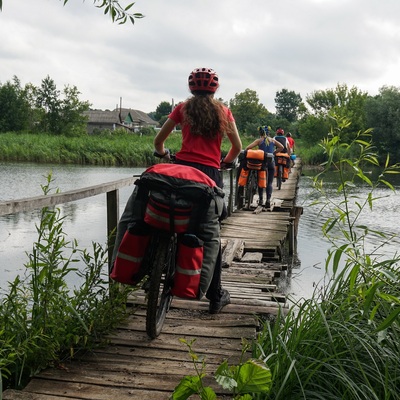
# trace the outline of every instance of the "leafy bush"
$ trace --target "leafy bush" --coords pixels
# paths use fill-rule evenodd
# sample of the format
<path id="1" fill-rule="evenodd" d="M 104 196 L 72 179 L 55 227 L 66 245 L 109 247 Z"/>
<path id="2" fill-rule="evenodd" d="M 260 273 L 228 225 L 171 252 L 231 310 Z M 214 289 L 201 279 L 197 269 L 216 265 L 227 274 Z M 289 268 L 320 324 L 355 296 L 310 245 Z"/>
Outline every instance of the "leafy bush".
<path id="1" fill-rule="evenodd" d="M 63 230 L 63 220 L 58 209 L 43 208 L 40 221 L 37 226 L 38 240 L 34 244 L 26 266 L 26 277 L 17 276 L 9 285 L 9 293 L 3 293 L 0 308 L 0 367 L 5 387 L 21 388 L 26 384 L 29 378 L 50 364 L 56 364 L 84 349 L 89 349 L 100 344 L 102 336 L 114 328 L 126 315 L 126 301 L 130 288 L 109 287 L 108 277 L 107 250 L 93 242 L 93 253 L 78 248 L 76 241 L 68 241 Z M 72 288 L 68 284 L 73 276 L 78 278 L 80 286 Z M 47 185 L 42 187 L 47 195 L 51 179 L 49 175 Z"/>

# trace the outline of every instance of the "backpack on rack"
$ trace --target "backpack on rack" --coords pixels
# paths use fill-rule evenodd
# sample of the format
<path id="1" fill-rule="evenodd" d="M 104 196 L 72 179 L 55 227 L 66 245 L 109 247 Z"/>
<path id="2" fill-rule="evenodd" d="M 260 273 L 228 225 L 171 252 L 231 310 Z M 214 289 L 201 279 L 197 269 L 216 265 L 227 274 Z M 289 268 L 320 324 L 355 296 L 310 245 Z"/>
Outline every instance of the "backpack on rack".
<path id="1" fill-rule="evenodd" d="M 133 206 L 133 217 L 132 224 L 143 223 L 152 228 L 163 230 L 178 234 L 178 253 L 181 248 L 188 258 L 191 250 L 193 260 L 196 260 L 196 276 L 200 278 L 197 290 L 192 289 L 190 293 L 176 289 L 174 295 L 193 298 L 193 295 L 201 299 L 210 285 L 220 246 L 219 232 L 220 228 L 219 219 L 224 208 L 223 190 L 217 186 L 213 180 L 196 168 L 177 164 L 160 163 L 148 168 L 135 183 L 137 188 Z M 195 235 L 202 244 L 202 252 L 195 246 L 188 245 L 186 241 L 180 237 L 185 234 Z M 200 275 L 198 271 L 198 263 L 200 252 L 202 257 Z M 180 275 L 184 279 L 185 272 L 177 275 L 177 280 Z M 117 263 L 119 259 L 117 257 L 114 268 L 118 267 Z M 175 286 L 183 288 L 182 283 Z"/>
<path id="2" fill-rule="evenodd" d="M 241 164 L 240 173 L 238 179 L 238 186 L 246 186 L 250 170 L 257 170 L 258 180 L 258 186 L 264 188 L 266 187 L 266 166 L 270 159 L 267 152 L 266 154 L 262 149 L 254 150 L 250 149 L 243 152 L 241 158 Z"/>
<path id="3" fill-rule="evenodd" d="M 278 165 L 283 165 L 283 174 L 282 178 L 284 179 L 288 179 L 290 170 L 290 158 L 289 154 L 280 152 L 275 154 L 275 172 L 274 176 L 277 177 L 278 173 Z"/>

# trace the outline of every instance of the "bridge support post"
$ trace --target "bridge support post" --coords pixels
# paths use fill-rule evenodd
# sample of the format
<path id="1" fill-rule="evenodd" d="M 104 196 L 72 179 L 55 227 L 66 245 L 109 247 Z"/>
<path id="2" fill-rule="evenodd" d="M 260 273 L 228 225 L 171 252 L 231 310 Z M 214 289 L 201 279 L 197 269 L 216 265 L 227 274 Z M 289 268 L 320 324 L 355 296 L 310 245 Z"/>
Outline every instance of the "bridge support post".
<path id="1" fill-rule="evenodd" d="M 107 227 L 108 249 L 108 261 L 109 273 L 111 270 L 112 257 L 115 243 L 116 234 L 116 230 L 119 219 L 119 189 L 107 192 Z"/>

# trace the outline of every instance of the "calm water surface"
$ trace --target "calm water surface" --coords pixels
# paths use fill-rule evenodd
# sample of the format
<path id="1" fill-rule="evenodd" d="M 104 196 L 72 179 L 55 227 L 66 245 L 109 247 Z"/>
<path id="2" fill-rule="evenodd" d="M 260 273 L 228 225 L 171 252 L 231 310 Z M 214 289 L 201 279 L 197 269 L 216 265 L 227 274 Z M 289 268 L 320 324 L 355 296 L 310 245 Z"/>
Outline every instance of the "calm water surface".
<path id="1" fill-rule="evenodd" d="M 0 201 L 42 195 L 41 185 L 46 184 L 46 178 L 51 171 L 54 181 L 51 186 L 63 192 L 73 189 L 81 188 L 128 177 L 141 173 L 144 168 L 126 168 L 64 165 L 46 165 L 6 163 L 0 163 Z M 330 245 L 321 234 L 321 227 L 328 214 L 318 214 L 319 208 L 309 205 L 317 198 L 317 194 L 312 190 L 310 177 L 314 172 L 304 170 L 304 176 L 300 177 L 297 204 L 305 208 L 299 224 L 297 255 L 288 261 L 293 267 L 291 276 L 282 283 L 282 289 L 296 297 L 309 297 L 316 286 L 320 285 L 325 275 L 325 261 Z M 0 217 L 0 288 L 4 290 L 7 282 L 13 280 L 17 274 L 22 275 L 25 270 L 24 265 L 27 260 L 26 252 L 31 252 L 32 244 L 37 238 L 35 225 L 38 221 L 39 211 Z M 102 194 L 86 199 L 59 206 L 63 215 L 67 216 L 64 225 L 64 229 L 70 239 L 78 239 L 79 248 L 91 248 L 92 241 L 102 244 L 106 244 L 106 195 Z M 384 198 L 375 204 L 373 213 L 366 216 L 362 222 L 373 229 L 393 232 L 400 235 L 398 212 L 400 205 L 400 197 L 383 188 L 378 194 Z M 122 188 L 120 192 L 120 212 L 122 213 L 125 204 L 133 188 Z M 396 237 L 386 251 L 393 254 L 399 248 L 400 240 Z M 373 248 L 375 241 L 373 236 L 371 242 L 367 244 Z M 365 189 L 359 188 L 358 194 L 362 195 Z M 400 182 L 396 182 L 396 188 L 400 189 Z M 335 186 L 331 181 L 326 184 Z"/>

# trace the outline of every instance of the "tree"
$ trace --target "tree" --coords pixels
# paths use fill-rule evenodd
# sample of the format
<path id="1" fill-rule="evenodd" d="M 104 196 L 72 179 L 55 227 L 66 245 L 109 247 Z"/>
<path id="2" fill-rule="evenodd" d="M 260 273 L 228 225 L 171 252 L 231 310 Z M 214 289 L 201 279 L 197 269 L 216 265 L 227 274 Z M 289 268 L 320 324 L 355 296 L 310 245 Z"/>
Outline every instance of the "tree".
<path id="1" fill-rule="evenodd" d="M 51 132 L 56 134 L 60 134 L 61 132 L 59 120 L 60 112 L 60 104 L 59 100 L 60 92 L 57 90 L 55 82 L 48 76 L 42 80 L 41 87 L 37 89 L 36 106 L 40 112 L 40 128 L 45 132 Z"/>
<path id="2" fill-rule="evenodd" d="M 97 8 L 101 8 L 104 9 L 104 14 L 108 14 L 111 18 L 113 22 L 118 22 L 118 24 L 124 24 L 128 20 L 133 24 L 135 23 L 135 19 L 139 19 L 145 17 L 140 13 L 132 13 L 134 14 L 128 12 L 135 3 L 131 3 L 124 7 L 120 4 L 120 1 L 116 0 L 94 0 L 93 2 Z M 0 0 L 0 12 L 2 9 L 2 0 Z M 64 7 L 66 3 L 70 0 L 64 0 Z"/>
<path id="3" fill-rule="evenodd" d="M 4 85 L 0 85 L 0 132 L 15 131 L 22 131 L 28 129 L 30 125 L 30 107 L 28 94 L 28 90 L 22 88 L 19 80 L 15 75 L 12 82 L 7 81 Z"/>
<path id="4" fill-rule="evenodd" d="M 78 97 L 80 93 L 76 87 L 65 86 L 63 93 L 63 100 L 60 92 L 57 88 L 55 83 L 48 75 L 42 82 L 41 87 L 37 89 L 36 104 L 39 110 L 40 118 L 40 128 L 45 132 L 54 134 L 75 135 L 83 132 L 86 121 L 82 114 L 89 109 L 90 104 L 87 102 L 81 102 Z"/>
<path id="5" fill-rule="evenodd" d="M 166 101 L 162 101 L 157 107 L 155 112 L 153 114 L 153 119 L 159 122 L 163 117 L 167 116 L 171 113 L 172 109 L 172 104 Z"/>
<path id="6" fill-rule="evenodd" d="M 63 91 L 63 99 L 61 103 L 60 121 L 61 125 L 61 133 L 68 136 L 78 136 L 76 135 L 86 134 L 87 130 L 87 118 L 83 114 L 84 112 L 89 110 L 90 104 L 88 101 L 79 101 L 79 92 L 76 86 L 70 86 L 66 85 Z"/>
<path id="7" fill-rule="evenodd" d="M 302 103 L 302 99 L 300 94 L 297 94 L 293 91 L 288 91 L 287 89 L 283 89 L 279 92 L 276 92 L 275 103 L 276 113 L 277 117 L 283 118 L 291 123 L 296 121 L 298 117 L 299 110 Z"/>
<path id="8" fill-rule="evenodd" d="M 316 126 L 329 124 L 334 115 L 336 119 L 345 118 L 352 123 L 347 127 L 343 128 L 342 136 L 343 140 L 348 141 L 353 140 L 356 132 L 365 130 L 365 103 L 368 96 L 367 92 L 361 92 L 357 87 L 348 88 L 346 84 L 338 84 L 335 89 L 330 89 L 323 91 L 316 91 L 306 97 L 306 100 L 311 109 L 311 113 L 314 117 L 321 120 L 321 124 L 315 124 L 315 121 L 308 125 Z M 314 138 L 319 135 L 320 139 L 326 137 L 326 132 L 320 132 L 302 131 L 302 137 L 308 140 L 307 136 Z M 306 115 L 305 119 L 309 118 Z"/>
<path id="9" fill-rule="evenodd" d="M 388 152 L 390 154 L 392 162 L 400 162 L 400 88 L 391 86 L 383 86 L 379 91 L 379 95 L 368 98 L 365 105 L 366 125 L 373 128 L 373 143 L 377 148 L 383 160 Z"/>
<path id="10" fill-rule="evenodd" d="M 262 103 L 259 102 L 259 98 L 255 90 L 246 89 L 244 92 L 235 95 L 234 99 L 230 99 L 229 106 L 235 118 L 238 130 L 243 133 L 254 133 L 254 128 L 258 125 L 262 125 L 263 121 L 267 120 L 269 113 Z M 256 130 L 255 134 L 258 134 Z"/>

